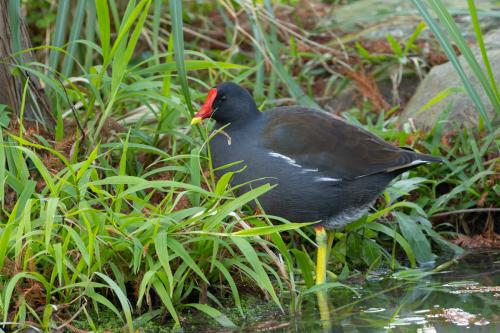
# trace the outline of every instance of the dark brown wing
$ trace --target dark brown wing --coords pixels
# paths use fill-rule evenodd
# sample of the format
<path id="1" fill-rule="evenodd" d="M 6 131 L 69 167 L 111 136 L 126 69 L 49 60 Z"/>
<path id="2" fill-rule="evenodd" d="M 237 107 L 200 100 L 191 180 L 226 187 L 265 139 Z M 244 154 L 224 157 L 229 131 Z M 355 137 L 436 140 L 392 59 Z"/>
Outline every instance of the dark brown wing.
<path id="1" fill-rule="evenodd" d="M 400 169 L 427 162 L 418 158 L 426 156 L 391 145 L 373 134 L 359 127 L 349 124 L 341 119 L 321 111 L 300 107 L 280 107 L 265 112 L 267 120 L 261 137 L 263 146 L 275 152 L 294 160 L 296 164 L 308 169 L 316 169 L 326 176 L 343 179 L 354 179 L 373 174 Z"/>

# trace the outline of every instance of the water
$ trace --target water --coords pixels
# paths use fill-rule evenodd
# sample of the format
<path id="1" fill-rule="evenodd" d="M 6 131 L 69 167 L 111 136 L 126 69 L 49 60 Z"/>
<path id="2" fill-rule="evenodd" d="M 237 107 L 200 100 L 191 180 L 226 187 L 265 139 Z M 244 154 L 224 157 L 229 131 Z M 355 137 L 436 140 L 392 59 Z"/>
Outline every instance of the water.
<path id="1" fill-rule="evenodd" d="M 424 276 L 421 271 L 413 271 L 399 274 L 399 278 L 380 275 L 368 277 L 363 282 L 349 285 L 357 291 L 358 295 L 346 290 L 332 289 L 321 295 L 311 294 L 304 298 L 300 306 L 302 313 L 293 320 L 276 318 L 276 312 L 269 320 L 262 319 L 246 326 L 246 331 L 287 332 L 412 332 L 423 333 L 446 332 L 500 332 L 500 250 L 473 251 L 465 254 L 461 258 L 441 272 Z M 321 308 L 324 314 L 319 315 Z M 323 304 L 319 306 L 318 301 Z"/>

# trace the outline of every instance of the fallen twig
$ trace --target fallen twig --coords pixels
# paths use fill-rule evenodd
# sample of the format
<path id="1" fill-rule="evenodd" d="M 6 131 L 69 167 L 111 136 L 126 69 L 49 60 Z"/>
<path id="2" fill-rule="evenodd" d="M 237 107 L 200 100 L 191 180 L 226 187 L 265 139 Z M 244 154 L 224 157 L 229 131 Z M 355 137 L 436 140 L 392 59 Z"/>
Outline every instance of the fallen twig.
<path id="1" fill-rule="evenodd" d="M 458 210 L 447 212 L 440 213 L 430 216 L 430 218 L 435 218 L 453 215 L 468 213 L 483 213 L 500 212 L 500 208 L 473 208 L 471 209 L 466 209 Z"/>

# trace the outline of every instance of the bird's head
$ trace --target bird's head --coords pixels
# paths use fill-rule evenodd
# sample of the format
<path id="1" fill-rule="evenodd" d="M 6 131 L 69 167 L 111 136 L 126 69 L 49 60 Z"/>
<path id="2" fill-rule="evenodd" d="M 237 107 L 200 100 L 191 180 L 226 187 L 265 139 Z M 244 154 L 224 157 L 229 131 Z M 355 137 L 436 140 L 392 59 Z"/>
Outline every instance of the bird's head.
<path id="1" fill-rule="evenodd" d="M 201 124 L 204 118 L 211 118 L 221 124 L 234 123 L 247 120 L 253 115 L 258 114 L 259 112 L 253 99 L 249 92 L 245 89 L 237 84 L 232 82 L 225 82 L 209 90 L 205 101 L 198 112 L 196 113 L 191 122 L 191 125 Z"/>

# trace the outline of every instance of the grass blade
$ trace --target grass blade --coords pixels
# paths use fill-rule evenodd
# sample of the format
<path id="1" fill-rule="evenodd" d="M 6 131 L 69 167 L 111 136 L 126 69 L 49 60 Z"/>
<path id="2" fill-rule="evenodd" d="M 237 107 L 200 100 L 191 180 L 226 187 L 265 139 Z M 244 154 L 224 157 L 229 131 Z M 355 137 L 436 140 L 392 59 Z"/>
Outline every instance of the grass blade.
<path id="1" fill-rule="evenodd" d="M 158 295 L 163 303 L 166 307 L 175 322 L 175 327 L 181 327 L 180 322 L 176 311 L 171 299 L 166 290 L 164 286 L 159 280 L 155 279 L 153 282 L 153 285 Z"/>
<path id="2" fill-rule="evenodd" d="M 216 268 L 220 271 L 226 280 L 230 287 L 233 298 L 236 306 L 240 312 L 240 313 L 243 317 L 244 315 L 239 294 L 238 289 L 234 280 L 231 275 L 227 269 L 220 261 L 214 259 L 213 263 Z"/>
<path id="3" fill-rule="evenodd" d="M 412 2 L 418 10 L 434 34 L 444 51 L 450 61 L 457 72 L 468 94 L 478 109 L 480 115 L 486 122 L 491 131 L 491 125 L 488 119 L 485 107 L 477 92 L 468 78 L 453 49 L 449 41 L 437 23 L 432 17 L 421 0 L 412 0 Z"/>
<path id="4" fill-rule="evenodd" d="M 489 83 L 481 67 L 477 61 L 470 48 L 460 32 L 452 17 L 441 0 L 436 0 L 429 2 L 438 16 L 462 53 L 472 71 L 481 84 L 495 110 L 500 113 L 500 100 L 497 100 L 492 88 Z M 489 118 L 485 118 L 486 121 Z"/>
<path id="5" fill-rule="evenodd" d="M 477 12 L 474 0 L 467 0 L 470 14 L 472 20 L 472 24 L 474 29 L 477 42 L 480 49 L 483 60 L 484 65 L 486 69 L 490 82 L 491 87 L 492 87 L 497 101 L 500 101 L 500 96 L 493 72 L 491 68 L 490 62 L 487 54 L 486 49 L 483 38 L 477 14 Z"/>
<path id="6" fill-rule="evenodd" d="M 71 74 L 73 66 L 73 60 L 76 56 L 76 53 L 78 46 L 74 41 L 79 39 L 83 25 L 87 0 L 78 0 L 73 19 L 73 23 L 71 29 L 68 42 L 69 42 L 68 50 L 63 63 L 62 72 L 63 77 L 67 77 Z"/>
<path id="7" fill-rule="evenodd" d="M 257 227 L 254 227 L 250 229 L 245 229 L 241 230 L 231 233 L 232 236 L 247 237 L 260 236 L 272 234 L 281 232 L 286 231 L 298 229 L 308 226 L 316 222 L 311 222 L 309 223 L 290 223 L 277 225 Z"/>
<path id="8" fill-rule="evenodd" d="M 116 283 L 109 277 L 99 272 L 94 273 L 103 279 L 109 286 L 113 291 L 118 298 L 125 316 L 127 325 L 130 333 L 134 332 L 133 324 L 131 307 L 129 301 L 127 297 Z"/>
<path id="9" fill-rule="evenodd" d="M 186 304 L 186 306 L 195 308 L 196 309 L 204 313 L 219 323 L 222 327 L 227 328 L 237 328 L 237 326 L 226 316 L 222 313 L 216 309 L 206 304 L 194 303 L 190 303 L 192 304 Z"/>
<path id="10" fill-rule="evenodd" d="M 258 283 L 263 289 L 267 291 L 275 303 L 282 309 L 281 304 L 275 292 L 274 287 L 271 282 L 261 263 L 255 250 L 245 238 L 239 237 L 231 237 L 231 239 L 234 243 L 240 250 L 250 264 L 254 270 L 256 274 L 255 278 L 256 278 Z"/>
<path id="11" fill-rule="evenodd" d="M 96 21 L 96 6 L 95 2 L 91 1 L 86 1 L 87 6 L 86 9 L 86 16 L 87 18 L 85 26 L 85 40 L 91 43 L 94 43 L 95 39 L 96 26 L 99 24 Z M 84 68 L 90 69 L 93 63 L 93 57 L 94 53 L 91 47 L 87 47 L 85 52 L 84 61 Z"/>
<path id="12" fill-rule="evenodd" d="M 296 99 L 299 104 L 318 109 L 322 108 L 313 100 L 303 92 L 300 86 L 291 75 L 290 75 L 281 62 L 276 45 L 279 43 L 276 39 L 274 42 L 274 47 L 270 47 L 269 43 L 266 38 L 263 38 L 267 49 L 270 51 L 269 58 L 270 59 L 274 69 L 289 91 L 292 96 Z M 266 6 L 269 15 L 272 19 L 271 22 L 275 21 L 274 13 L 271 6 Z"/>
<path id="13" fill-rule="evenodd" d="M 42 275 L 38 273 L 32 272 L 34 273 L 21 272 L 12 277 L 6 285 L 4 291 L 3 296 L 3 310 L 4 308 L 3 322 L 7 322 L 9 311 L 8 311 L 12 296 L 15 288 L 19 280 L 24 279 L 31 279 L 42 283 L 46 290 L 51 290 L 50 285 Z"/>
<path id="14" fill-rule="evenodd" d="M 6 257 L 8 249 L 9 249 L 10 239 L 11 234 L 15 227 L 14 223 L 8 223 L 3 229 L 0 235 L 0 272 L 3 267 L 4 261 Z"/>
<path id="15" fill-rule="evenodd" d="M 397 242 L 405 252 L 410 262 L 411 267 L 416 267 L 415 255 L 409 243 L 398 233 L 384 225 L 375 222 L 371 222 L 365 225 L 367 228 L 372 230 L 381 232 L 392 238 L 395 238 Z"/>
<path id="16" fill-rule="evenodd" d="M 154 241 L 155 251 L 158 257 L 160 263 L 166 273 L 169 285 L 169 290 L 170 296 L 173 292 L 173 286 L 174 282 L 172 270 L 170 264 L 170 260 L 168 251 L 167 236 L 166 232 L 162 231 L 155 237 Z"/>
<path id="17" fill-rule="evenodd" d="M 159 48 L 159 38 L 160 22 L 162 10 L 162 0 L 154 0 L 153 5 L 153 23 L 152 36 L 153 52 L 156 63 L 159 63 L 159 54 L 158 56 Z"/>
<path id="18" fill-rule="evenodd" d="M 178 0 L 173 0 L 169 2 L 170 13 L 172 22 L 172 30 L 175 60 L 176 63 L 183 95 L 187 106 L 191 116 L 191 118 L 194 114 L 194 109 L 192 105 L 188 83 L 187 79 L 187 75 L 184 63 L 184 47 L 183 26 L 182 5 L 182 1 Z"/>
<path id="19" fill-rule="evenodd" d="M 52 235 L 52 230 L 56 215 L 57 211 L 57 207 L 59 200 L 59 198 L 49 198 L 47 201 L 45 213 L 45 246 L 47 250 L 48 251 L 50 247 L 50 243 Z"/>
<path id="20" fill-rule="evenodd" d="M 186 250 L 183 245 L 173 238 L 169 237 L 167 237 L 167 244 L 170 249 L 181 258 L 183 262 L 187 264 L 198 276 L 208 284 L 209 284 L 209 282 L 205 275 L 198 266 Z"/>
<path id="21" fill-rule="evenodd" d="M 67 21 L 69 16 L 70 0 L 62 0 L 58 2 L 57 10 L 57 14 L 56 21 L 54 29 L 54 36 L 52 41 L 52 45 L 57 47 L 61 47 L 64 43 L 66 31 Z M 49 67 L 54 70 L 58 68 L 59 52 L 53 49 L 52 49 L 49 56 Z"/>
<path id="22" fill-rule="evenodd" d="M 97 16 L 98 21 L 99 33 L 101 44 L 103 59 L 104 64 L 108 64 L 110 60 L 110 35 L 111 37 L 110 26 L 111 28 L 110 21 L 109 9 L 108 5 L 107 0 L 96 0 L 95 4 Z"/>

